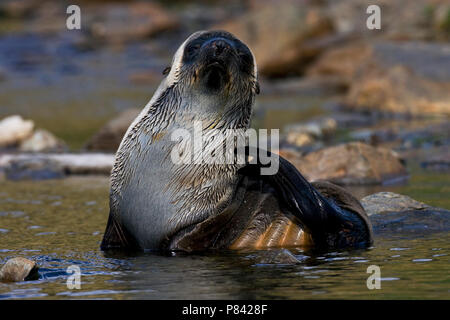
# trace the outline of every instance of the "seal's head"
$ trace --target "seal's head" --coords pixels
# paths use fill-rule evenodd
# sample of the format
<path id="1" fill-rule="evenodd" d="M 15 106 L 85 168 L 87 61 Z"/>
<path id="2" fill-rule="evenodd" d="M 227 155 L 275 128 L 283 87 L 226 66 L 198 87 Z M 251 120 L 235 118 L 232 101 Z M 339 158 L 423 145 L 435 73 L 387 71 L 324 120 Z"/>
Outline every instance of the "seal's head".
<path id="1" fill-rule="evenodd" d="M 229 98 L 231 96 L 244 98 L 248 96 L 252 96 L 259 91 L 257 79 L 257 72 L 255 60 L 253 55 L 249 48 L 242 42 L 230 33 L 225 31 L 200 31 L 191 35 L 178 49 L 173 59 L 171 66 L 164 71 L 167 75 L 166 84 L 169 85 L 182 82 L 185 89 L 198 92 L 203 95 L 214 95 L 216 99 L 221 96 Z"/>

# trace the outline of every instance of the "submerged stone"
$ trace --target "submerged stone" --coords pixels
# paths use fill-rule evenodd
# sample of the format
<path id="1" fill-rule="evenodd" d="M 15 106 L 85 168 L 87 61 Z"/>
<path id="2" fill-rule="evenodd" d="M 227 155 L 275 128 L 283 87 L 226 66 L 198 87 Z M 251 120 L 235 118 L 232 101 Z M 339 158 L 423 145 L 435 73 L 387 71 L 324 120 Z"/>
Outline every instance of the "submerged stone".
<path id="1" fill-rule="evenodd" d="M 17 282 L 31 280 L 35 280 L 39 278 L 38 269 L 36 262 L 22 257 L 16 257 L 8 260 L 5 264 L 0 270 L 0 281 L 5 282 Z"/>

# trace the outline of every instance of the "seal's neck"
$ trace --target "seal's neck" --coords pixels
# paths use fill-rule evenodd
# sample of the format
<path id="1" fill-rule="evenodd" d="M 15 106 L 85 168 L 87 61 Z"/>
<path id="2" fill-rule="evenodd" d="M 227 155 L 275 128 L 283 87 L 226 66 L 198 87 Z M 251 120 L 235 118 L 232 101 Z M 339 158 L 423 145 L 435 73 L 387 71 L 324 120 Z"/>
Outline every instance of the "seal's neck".
<path id="1" fill-rule="evenodd" d="M 232 199 L 239 180 L 237 171 L 242 165 L 235 162 L 234 157 L 227 157 L 234 152 L 234 144 L 229 143 L 242 138 L 245 130 L 249 127 L 253 98 L 245 99 L 236 99 L 237 97 L 218 98 L 206 95 L 181 92 L 178 98 L 179 103 L 176 110 L 172 109 L 169 113 L 167 108 L 173 104 L 166 102 L 154 116 L 159 117 L 158 123 L 154 125 L 154 130 L 168 130 L 171 135 L 175 129 L 183 129 L 189 132 L 189 136 L 178 140 L 174 146 L 179 152 L 187 157 L 184 162 L 173 165 L 170 187 L 167 191 L 171 192 L 173 201 L 178 213 L 174 220 L 179 226 L 200 222 L 224 209 Z M 172 117 L 170 126 L 166 126 L 168 114 Z M 223 157 L 219 159 L 217 153 L 223 151 Z M 200 144 L 200 150 L 194 149 Z M 216 157 L 211 159 L 213 153 Z"/>

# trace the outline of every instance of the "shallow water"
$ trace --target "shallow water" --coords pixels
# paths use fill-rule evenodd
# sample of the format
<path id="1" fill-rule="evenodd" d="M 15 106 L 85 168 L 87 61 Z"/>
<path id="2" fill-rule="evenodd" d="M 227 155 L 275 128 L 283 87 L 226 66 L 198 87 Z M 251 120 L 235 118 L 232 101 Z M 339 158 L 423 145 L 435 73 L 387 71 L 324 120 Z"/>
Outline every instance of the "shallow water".
<path id="1" fill-rule="evenodd" d="M 446 233 L 428 234 L 409 236 L 400 234 L 377 237 L 373 248 L 366 250 L 331 252 L 325 254 L 304 252 L 298 249 L 289 250 L 301 263 L 295 264 L 272 263 L 270 257 L 276 254 L 286 254 L 279 250 L 255 252 L 226 252 L 197 255 L 164 256 L 153 254 L 141 254 L 133 256 L 108 255 L 98 250 L 107 218 L 108 179 L 104 177 L 71 177 L 66 179 L 35 182 L 2 182 L 0 190 L 0 264 L 15 256 L 24 256 L 37 261 L 40 267 L 40 279 L 35 281 L 0 285 L 0 299 L 31 298 L 54 299 L 78 298 L 127 299 L 137 298 L 160 299 L 214 299 L 218 298 L 239 299 L 311 299 L 334 298 L 378 299 L 399 298 L 449 299 L 450 281 L 448 270 L 450 234 Z M 381 269 L 381 290 L 369 290 L 366 285 L 368 265 L 378 265 Z M 65 271 L 71 264 L 81 267 L 81 289 L 68 290 L 66 283 L 69 274 Z M 423 183 L 419 186 L 424 190 L 436 188 L 430 178 L 428 183 Z M 427 173 L 416 174 L 426 182 Z"/>
<path id="2" fill-rule="evenodd" d="M 272 255 L 287 254 L 283 251 L 239 252 L 224 252 L 217 254 L 164 256 L 149 254 L 130 256 L 106 256 L 99 248 L 108 215 L 108 177 L 71 177 L 66 179 L 34 182 L 20 182 L 0 181 L 0 266 L 10 257 L 21 256 L 36 260 L 40 267 L 40 280 L 9 284 L 0 283 L 0 299 L 19 298 L 63 299 L 68 298 L 97 298 L 120 299 L 141 298 L 162 299 L 166 298 L 209 299 L 219 298 L 242 299 L 286 298 L 293 299 L 351 298 L 364 299 L 408 298 L 449 299 L 450 282 L 448 268 L 450 235 L 446 233 L 405 235 L 400 234 L 377 237 L 373 249 L 322 254 L 305 253 L 296 249 L 290 250 L 300 262 L 296 265 L 269 263 Z M 77 50 L 72 38 L 76 33 L 70 33 L 47 38 L 31 34 L 7 34 L 0 37 L 0 66 L 6 74 L 6 79 L 0 83 L 0 117 L 16 114 L 33 119 L 38 127 L 47 129 L 66 141 L 71 149 L 76 151 L 109 119 L 122 110 L 132 107 L 143 107 L 153 94 L 156 84 L 132 84 L 129 79 L 134 73 L 147 70 L 162 71 L 170 60 L 173 48 L 158 50 L 164 54 L 157 54 L 143 44 L 133 44 L 121 49 Z M 305 120 L 327 112 L 320 106 L 327 99 L 313 94 L 309 96 L 265 96 L 263 92 L 257 99 L 253 123 L 256 128 L 283 128 L 285 124 Z M 448 174 L 426 172 L 412 164 L 410 181 L 402 185 L 351 188 L 352 192 L 361 197 L 370 193 L 387 190 L 405 194 L 434 206 L 450 208 L 450 178 Z M 81 290 L 69 290 L 66 285 L 67 276 L 66 269 L 71 265 L 78 265 L 82 272 Z M 366 285 L 368 265 L 380 265 L 382 281 L 380 290 L 369 290 Z"/>

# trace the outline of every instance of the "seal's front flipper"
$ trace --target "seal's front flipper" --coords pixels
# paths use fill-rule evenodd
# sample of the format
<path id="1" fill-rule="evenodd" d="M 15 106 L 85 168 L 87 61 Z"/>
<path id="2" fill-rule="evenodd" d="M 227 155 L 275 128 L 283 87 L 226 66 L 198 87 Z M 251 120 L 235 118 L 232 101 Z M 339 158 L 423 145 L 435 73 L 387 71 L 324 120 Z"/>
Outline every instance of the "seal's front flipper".
<path id="1" fill-rule="evenodd" d="M 101 250 L 111 250 L 115 249 L 126 250 L 134 250 L 138 248 L 137 242 L 135 240 L 121 225 L 114 217 L 110 212 L 106 228 L 102 242 L 100 246 Z"/>
<path id="2" fill-rule="evenodd" d="M 315 246 L 324 248 L 364 247 L 372 244 L 372 232 L 370 223 L 364 210 L 356 199 L 344 189 L 327 182 L 317 183 L 318 188 L 324 195 L 315 189 L 292 164 L 280 156 L 276 157 L 272 153 L 271 158 L 280 162 L 278 172 L 272 175 L 261 175 L 259 168 L 263 167 L 258 160 L 256 164 L 249 164 L 240 170 L 241 175 L 258 175 L 272 185 L 276 191 L 280 200 L 280 205 L 286 210 L 294 215 L 300 220 L 303 229 L 311 235 Z"/>

